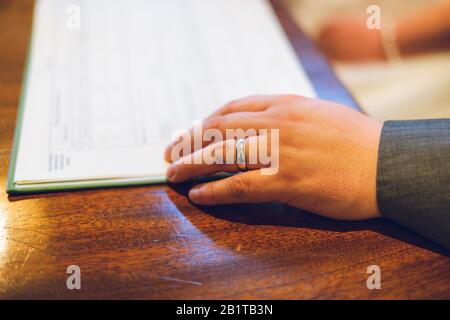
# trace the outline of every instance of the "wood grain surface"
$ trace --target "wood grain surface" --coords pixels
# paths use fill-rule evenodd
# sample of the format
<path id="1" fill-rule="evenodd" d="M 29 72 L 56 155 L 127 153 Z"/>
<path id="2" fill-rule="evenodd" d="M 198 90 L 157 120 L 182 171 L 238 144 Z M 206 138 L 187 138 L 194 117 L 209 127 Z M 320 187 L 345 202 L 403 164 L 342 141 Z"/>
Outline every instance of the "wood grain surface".
<path id="1" fill-rule="evenodd" d="M 22 197 L 8 197 L 5 188 L 25 58 L 30 32 L 33 0 L 0 0 L 0 299 L 20 298 L 71 299 L 89 298 L 102 299 L 229 299 L 244 298 L 267 299 L 327 299 L 450 298 L 450 263 L 448 252 L 402 227 L 383 220 L 350 223 L 330 220 L 279 204 L 239 205 L 206 208 L 194 206 L 185 197 L 189 185 L 122 188 L 60 193 Z M 301 52 L 302 60 L 319 92 L 352 103 L 351 98 L 340 86 L 324 62 L 300 33 L 295 33 L 293 23 L 276 6 L 296 48 Z M 81 269 L 82 290 L 68 290 L 66 286 L 66 267 L 77 264 Z M 366 268 L 373 264 L 380 265 L 382 274 L 382 290 L 368 290 Z"/>

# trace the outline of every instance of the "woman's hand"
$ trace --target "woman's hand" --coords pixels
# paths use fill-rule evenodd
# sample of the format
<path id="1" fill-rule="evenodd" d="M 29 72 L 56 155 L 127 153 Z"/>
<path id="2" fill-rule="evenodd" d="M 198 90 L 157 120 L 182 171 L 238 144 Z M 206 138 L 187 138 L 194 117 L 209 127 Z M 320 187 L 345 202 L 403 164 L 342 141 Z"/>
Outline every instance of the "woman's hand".
<path id="1" fill-rule="evenodd" d="M 366 22 L 367 16 L 349 16 L 337 17 L 326 24 L 319 33 L 317 41 L 322 50 L 332 59 L 351 61 L 385 60 L 386 58 L 379 29 L 368 29 Z M 448 50 L 450 46 L 449 36 L 450 32 L 450 2 L 443 1 L 433 5 L 422 7 L 405 16 L 400 18 L 395 21 L 395 33 L 396 45 L 402 56 L 433 50 Z M 381 25 L 384 27 L 390 23 L 384 16 L 389 16 L 388 12 L 382 15 Z"/>
<path id="2" fill-rule="evenodd" d="M 190 190 L 189 195 L 192 202 L 202 205 L 277 201 L 332 218 L 348 220 L 361 220 L 380 216 L 376 200 L 376 179 L 378 148 L 382 124 L 355 111 L 336 103 L 290 95 L 278 96 L 255 96 L 232 102 L 220 109 L 203 122 L 203 130 L 214 128 L 224 133 L 226 129 L 279 129 L 279 142 L 272 154 L 279 152 L 279 168 L 274 175 L 263 175 L 260 168 L 265 166 L 260 163 L 249 166 L 249 170 L 224 179 L 197 185 Z M 177 183 L 197 177 L 225 171 L 238 171 L 237 164 L 192 164 L 194 159 L 202 159 L 213 150 L 221 150 L 230 144 L 230 140 L 208 144 L 197 145 L 193 152 L 172 163 L 167 172 L 169 182 Z M 191 139 L 192 135 L 185 135 L 169 146 L 166 151 L 166 160 L 171 161 L 175 145 L 179 145 L 183 139 Z M 262 139 L 266 142 L 271 139 L 266 135 L 248 137 L 246 141 L 247 148 Z"/>
<path id="3" fill-rule="evenodd" d="M 365 17 L 355 17 L 351 16 L 347 17 L 336 18 L 325 25 L 320 32 L 317 41 L 320 48 L 326 55 L 333 59 L 347 61 L 358 61 L 385 60 L 385 55 L 380 34 L 380 30 L 376 29 L 371 30 L 367 28 Z"/>

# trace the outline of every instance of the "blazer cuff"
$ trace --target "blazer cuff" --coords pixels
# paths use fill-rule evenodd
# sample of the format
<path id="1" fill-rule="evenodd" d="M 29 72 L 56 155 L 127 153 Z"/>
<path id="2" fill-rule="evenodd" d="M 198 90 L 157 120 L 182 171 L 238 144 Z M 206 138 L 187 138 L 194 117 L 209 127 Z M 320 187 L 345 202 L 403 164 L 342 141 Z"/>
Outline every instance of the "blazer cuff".
<path id="1" fill-rule="evenodd" d="M 379 208 L 382 215 L 397 222 L 450 249 L 450 118 L 440 120 L 394 121 L 386 121 L 383 127 L 379 149 L 377 177 L 377 199 Z"/>

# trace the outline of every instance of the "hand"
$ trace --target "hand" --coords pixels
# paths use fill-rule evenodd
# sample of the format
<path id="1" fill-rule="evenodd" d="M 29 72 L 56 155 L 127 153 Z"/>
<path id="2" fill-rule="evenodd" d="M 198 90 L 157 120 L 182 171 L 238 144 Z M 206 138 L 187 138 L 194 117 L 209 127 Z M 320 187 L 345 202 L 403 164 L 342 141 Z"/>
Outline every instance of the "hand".
<path id="1" fill-rule="evenodd" d="M 333 59 L 348 61 L 384 60 L 385 56 L 380 35 L 380 30 L 376 29 L 371 30 L 366 27 L 366 18 L 348 17 L 342 17 L 334 20 L 325 25 L 320 32 L 317 40 L 319 46 L 326 55 Z"/>
<path id="2" fill-rule="evenodd" d="M 232 102 L 217 111 L 203 122 L 203 130 L 214 128 L 223 132 L 227 129 L 279 129 L 279 171 L 273 175 L 262 175 L 260 169 L 264 165 L 258 164 L 250 166 L 249 170 L 224 179 L 195 186 L 190 190 L 189 195 L 192 202 L 202 205 L 266 202 L 277 201 L 328 217 L 347 220 L 361 220 L 380 216 L 376 200 L 376 177 L 378 148 L 382 124 L 349 108 L 336 103 L 290 95 L 278 96 L 255 96 Z M 176 183 L 186 181 L 197 176 L 202 176 L 225 171 L 237 171 L 237 164 L 190 164 L 186 161 L 201 158 L 211 150 L 222 150 L 230 141 L 210 143 L 205 143 L 192 152 L 171 164 L 167 173 L 170 182 Z M 191 137 L 184 136 L 169 146 L 166 151 L 166 160 L 170 161 L 176 144 Z M 247 145 L 253 144 L 260 139 L 269 139 L 265 136 L 248 136 Z"/>

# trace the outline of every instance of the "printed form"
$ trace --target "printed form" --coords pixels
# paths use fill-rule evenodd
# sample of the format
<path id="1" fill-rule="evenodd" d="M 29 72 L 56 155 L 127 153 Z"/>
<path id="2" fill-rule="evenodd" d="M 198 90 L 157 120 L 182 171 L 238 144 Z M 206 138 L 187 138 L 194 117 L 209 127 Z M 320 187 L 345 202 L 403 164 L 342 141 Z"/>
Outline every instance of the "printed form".
<path id="1" fill-rule="evenodd" d="M 101 179 L 144 179 L 151 181 L 153 177 L 164 177 L 165 165 L 162 152 L 175 133 L 189 128 L 219 107 L 231 100 L 255 94 L 269 94 L 292 93 L 312 97 L 315 93 L 309 80 L 298 60 L 269 3 L 264 0 L 127 0 L 40 0 L 36 3 L 32 41 L 23 96 L 23 113 L 14 180 L 17 188 L 50 183 L 82 181 Z M 69 25 L 74 13 L 79 15 L 79 26 L 75 27 Z"/>

